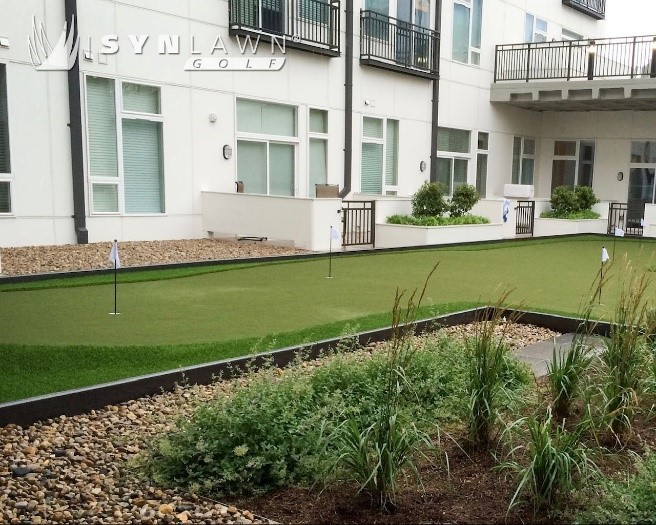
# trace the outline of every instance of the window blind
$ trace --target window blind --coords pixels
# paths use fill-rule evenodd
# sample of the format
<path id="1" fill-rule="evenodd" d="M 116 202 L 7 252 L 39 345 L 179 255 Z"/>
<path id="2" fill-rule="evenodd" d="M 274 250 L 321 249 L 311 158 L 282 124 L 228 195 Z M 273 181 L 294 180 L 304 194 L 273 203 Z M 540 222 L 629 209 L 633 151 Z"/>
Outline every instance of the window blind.
<path id="1" fill-rule="evenodd" d="M 295 171 L 294 146 L 289 144 L 279 144 L 271 143 L 269 146 L 269 191 L 270 195 L 289 196 L 294 196 L 294 173 Z"/>
<path id="2" fill-rule="evenodd" d="M 385 158 L 385 185 L 396 186 L 398 183 L 398 162 L 397 158 L 398 152 L 398 121 L 394 120 L 387 120 L 387 128 Z"/>
<path id="3" fill-rule="evenodd" d="M 162 161 L 161 146 L 162 142 L 161 123 L 143 120 L 133 120 L 123 119 L 123 154 L 125 209 L 126 213 L 164 213 L 164 207 Z"/>
<path id="4" fill-rule="evenodd" d="M 128 111 L 152 114 L 161 114 L 160 101 L 160 90 L 158 87 L 126 83 L 122 83 L 123 103 L 124 111 Z"/>
<path id="5" fill-rule="evenodd" d="M 383 139 L 383 123 L 382 119 L 366 117 L 363 118 L 363 137 Z"/>
<path id="6" fill-rule="evenodd" d="M 241 140 L 237 142 L 237 175 L 239 180 L 244 182 L 244 193 L 267 194 L 267 144 L 264 142 L 257 142 Z"/>
<path id="7" fill-rule="evenodd" d="M 10 185 L 10 181 L 0 181 L 0 213 L 11 213 L 11 204 Z"/>
<path id="8" fill-rule="evenodd" d="M 311 197 L 316 197 L 316 184 L 327 184 L 327 141 L 323 139 L 310 139 L 309 143 L 310 145 L 310 189 L 309 193 Z"/>
<path id="9" fill-rule="evenodd" d="M 446 194 L 451 194 L 451 181 L 452 163 L 452 159 L 438 157 L 437 162 L 437 182 L 442 185 Z"/>
<path id="10" fill-rule="evenodd" d="M 89 156 L 89 174 L 93 177 L 118 177 L 118 166 L 117 143 L 115 99 L 115 80 L 93 77 L 87 77 L 87 109 Z"/>
<path id="11" fill-rule="evenodd" d="M 92 184 L 93 206 L 93 213 L 114 213 L 118 212 L 118 184 Z"/>
<path id="12" fill-rule="evenodd" d="M 310 109 L 310 132 L 317 133 L 328 133 L 328 127 L 327 122 L 328 118 L 327 111 L 314 109 Z"/>
<path id="13" fill-rule="evenodd" d="M 11 171 L 10 159 L 9 142 L 8 108 L 6 77 L 6 67 L 4 64 L 0 64 L 0 174 L 9 174 Z"/>
<path id="14" fill-rule="evenodd" d="M 296 108 L 292 106 L 264 103 L 256 101 L 244 100 L 237 100 L 237 130 L 241 132 L 257 133 L 274 135 L 295 137 L 297 135 L 296 124 Z"/>
<path id="15" fill-rule="evenodd" d="M 465 63 L 469 62 L 470 30 L 470 9 L 462 4 L 454 3 L 453 33 L 452 48 L 452 58 L 457 61 Z"/>
<path id="16" fill-rule="evenodd" d="M 363 142 L 362 147 L 361 185 L 361 193 L 366 194 L 371 194 L 380 195 L 382 191 L 383 151 L 383 145 L 379 144 Z"/>
<path id="17" fill-rule="evenodd" d="M 470 132 L 466 130 L 462 130 L 450 128 L 444 128 L 440 127 L 438 131 L 438 151 L 462 153 L 470 153 Z"/>

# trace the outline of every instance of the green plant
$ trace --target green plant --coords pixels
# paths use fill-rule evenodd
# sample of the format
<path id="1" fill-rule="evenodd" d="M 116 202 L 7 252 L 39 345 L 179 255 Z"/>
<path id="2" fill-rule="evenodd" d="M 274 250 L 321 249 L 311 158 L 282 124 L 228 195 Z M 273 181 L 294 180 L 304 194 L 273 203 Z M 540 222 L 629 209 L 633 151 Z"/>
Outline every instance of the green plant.
<path id="1" fill-rule="evenodd" d="M 656 456 L 648 449 L 645 457 L 637 461 L 637 472 L 633 475 L 626 475 L 626 479 L 605 479 L 599 485 L 592 487 L 581 494 L 585 499 L 585 509 L 576 514 L 574 522 L 578 524 L 601 524 L 614 523 L 621 525 L 641 524 L 646 525 L 656 525 L 656 490 L 654 490 L 656 482 Z"/>
<path id="2" fill-rule="evenodd" d="M 466 345 L 469 364 L 469 375 L 467 388 L 469 400 L 468 418 L 469 422 L 469 437 L 473 444 L 484 448 L 488 446 L 491 438 L 491 432 L 497 422 L 499 409 L 503 398 L 510 398 L 504 377 L 508 366 L 508 355 L 509 349 L 504 340 L 508 325 L 518 319 L 516 315 L 511 316 L 508 323 L 505 318 L 503 306 L 510 292 L 505 292 L 491 309 L 487 318 L 480 319 L 476 324 L 474 336 L 466 341 Z"/>
<path id="3" fill-rule="evenodd" d="M 591 210 L 593 205 L 599 202 L 592 188 L 587 186 L 577 186 L 574 190 L 575 195 L 578 205 L 579 210 L 583 211 L 586 210 Z"/>
<path id="4" fill-rule="evenodd" d="M 580 210 L 572 212 L 557 212 L 552 210 L 550 211 L 542 212 L 540 215 L 541 218 L 553 218 L 557 219 L 580 220 L 598 219 L 602 216 L 600 214 L 591 210 Z"/>
<path id="5" fill-rule="evenodd" d="M 518 439 L 527 443 L 518 445 L 511 449 L 507 459 L 499 468 L 512 472 L 518 479 L 518 485 L 509 505 L 509 509 L 518 503 L 520 496 L 527 494 L 532 498 L 536 512 L 544 509 L 556 502 L 574 486 L 575 476 L 585 478 L 597 472 L 597 466 L 580 439 L 583 432 L 587 430 L 589 423 L 587 419 L 582 422 L 572 431 L 565 430 L 565 422 L 559 425 L 555 424 L 549 408 L 546 417 L 542 419 L 533 416 L 520 419 L 508 427 L 505 435 L 521 432 L 525 426 L 528 431 L 528 437 L 521 433 Z M 521 461 L 514 458 L 521 452 L 524 457 Z"/>
<path id="6" fill-rule="evenodd" d="M 561 418 L 567 418 L 570 413 L 572 403 L 579 394 L 581 382 L 584 374 L 592 362 L 592 355 L 586 341 L 587 337 L 590 337 L 592 327 L 589 322 L 592 308 L 588 306 L 583 320 L 574 336 L 570 349 L 566 351 L 558 351 L 554 345 L 551 361 L 548 365 L 548 379 L 553 399 L 553 410 L 556 417 Z"/>
<path id="7" fill-rule="evenodd" d="M 387 223 L 394 224 L 420 226 L 448 226 L 459 225 L 482 224 L 488 224 L 490 221 L 486 218 L 467 214 L 456 217 L 436 217 L 432 216 L 416 217 L 405 215 L 393 215 L 387 218 Z"/>
<path id="8" fill-rule="evenodd" d="M 435 216 L 439 217 L 444 214 L 448 209 L 448 205 L 444 198 L 444 187 L 440 184 L 426 181 L 417 191 L 413 196 L 412 201 L 412 213 L 414 217 Z"/>
<path id="9" fill-rule="evenodd" d="M 575 212 L 580 210 L 579 204 L 574 191 L 567 186 L 559 186 L 553 190 L 551 198 L 551 209 L 557 213 L 566 213 Z"/>
<path id="10" fill-rule="evenodd" d="M 553 218 L 576 218 L 571 215 L 582 212 L 590 212 L 580 218 L 597 218 L 599 214 L 594 214 L 596 217 L 592 215 L 591 208 L 598 201 L 591 187 L 579 186 L 571 190 L 568 186 L 559 186 L 554 189 L 552 193 L 551 200 L 552 214 Z"/>
<path id="11" fill-rule="evenodd" d="M 475 186 L 467 184 L 461 184 L 455 188 L 450 202 L 449 209 L 451 217 L 461 217 L 471 210 L 479 200 L 479 196 Z"/>

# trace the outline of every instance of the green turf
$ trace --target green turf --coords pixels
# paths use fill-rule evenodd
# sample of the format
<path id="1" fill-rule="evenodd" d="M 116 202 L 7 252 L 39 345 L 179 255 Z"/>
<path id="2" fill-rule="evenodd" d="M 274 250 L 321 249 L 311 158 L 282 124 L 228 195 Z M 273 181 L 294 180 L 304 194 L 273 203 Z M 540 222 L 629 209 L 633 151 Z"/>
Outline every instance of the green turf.
<path id="1" fill-rule="evenodd" d="M 326 279 L 328 260 L 314 259 L 274 264 L 252 264 L 119 275 L 119 316 L 108 316 L 113 307 L 113 285 L 97 283 L 98 277 L 35 283 L 34 289 L 19 291 L 8 285 L 0 286 L 0 350 L 4 356 L 0 379 L 0 399 L 9 399 L 251 352 L 254 342 L 278 333 L 276 347 L 299 342 L 324 332 L 337 336 L 345 323 L 360 317 L 374 322 L 369 327 L 385 325 L 396 288 L 413 289 L 421 285 L 435 262 L 441 263 L 428 289 L 425 305 L 470 304 L 494 301 L 504 289 L 513 288 L 512 303 L 526 308 L 575 314 L 588 299 L 590 287 L 599 270 L 602 244 L 612 253 L 613 239 L 591 238 L 522 242 L 340 257 L 333 258 L 333 279 Z M 646 269 L 652 265 L 656 242 L 622 239 L 617 241 L 616 260 L 626 253 L 637 268 Z M 613 307 L 621 264 L 616 263 L 595 315 L 607 318 Z M 315 327 L 332 325 L 328 333 Z"/>

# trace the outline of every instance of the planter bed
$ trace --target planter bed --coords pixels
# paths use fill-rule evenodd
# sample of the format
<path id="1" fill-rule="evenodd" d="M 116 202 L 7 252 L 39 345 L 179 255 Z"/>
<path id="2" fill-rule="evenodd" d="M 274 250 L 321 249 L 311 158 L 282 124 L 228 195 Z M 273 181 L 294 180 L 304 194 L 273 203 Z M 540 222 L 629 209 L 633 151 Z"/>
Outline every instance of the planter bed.
<path id="1" fill-rule="evenodd" d="M 419 226 L 388 224 L 376 224 L 376 248 L 387 248 L 464 243 L 499 240 L 503 239 L 503 224 L 496 224 L 482 224 L 447 226 L 433 226 L 429 227 Z"/>

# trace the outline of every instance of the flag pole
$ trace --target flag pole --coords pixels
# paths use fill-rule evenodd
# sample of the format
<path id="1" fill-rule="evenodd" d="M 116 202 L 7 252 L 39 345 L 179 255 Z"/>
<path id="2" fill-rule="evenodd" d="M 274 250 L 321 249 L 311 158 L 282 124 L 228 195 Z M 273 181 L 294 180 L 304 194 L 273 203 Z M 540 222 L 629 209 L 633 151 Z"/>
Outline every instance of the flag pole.
<path id="1" fill-rule="evenodd" d="M 599 293 L 599 304 L 601 303 L 601 299 L 603 282 L 603 265 L 604 263 L 602 258 L 602 260 L 600 270 L 600 274 Z"/>
<path id="2" fill-rule="evenodd" d="M 330 230 L 329 259 L 329 272 L 328 279 L 332 279 L 332 238 L 333 236 L 332 227 L 331 225 Z"/>
<path id="3" fill-rule="evenodd" d="M 117 257 L 115 257 L 114 260 L 114 315 L 117 315 Z M 115 238 L 114 242 L 116 247 L 117 241 Z"/>

